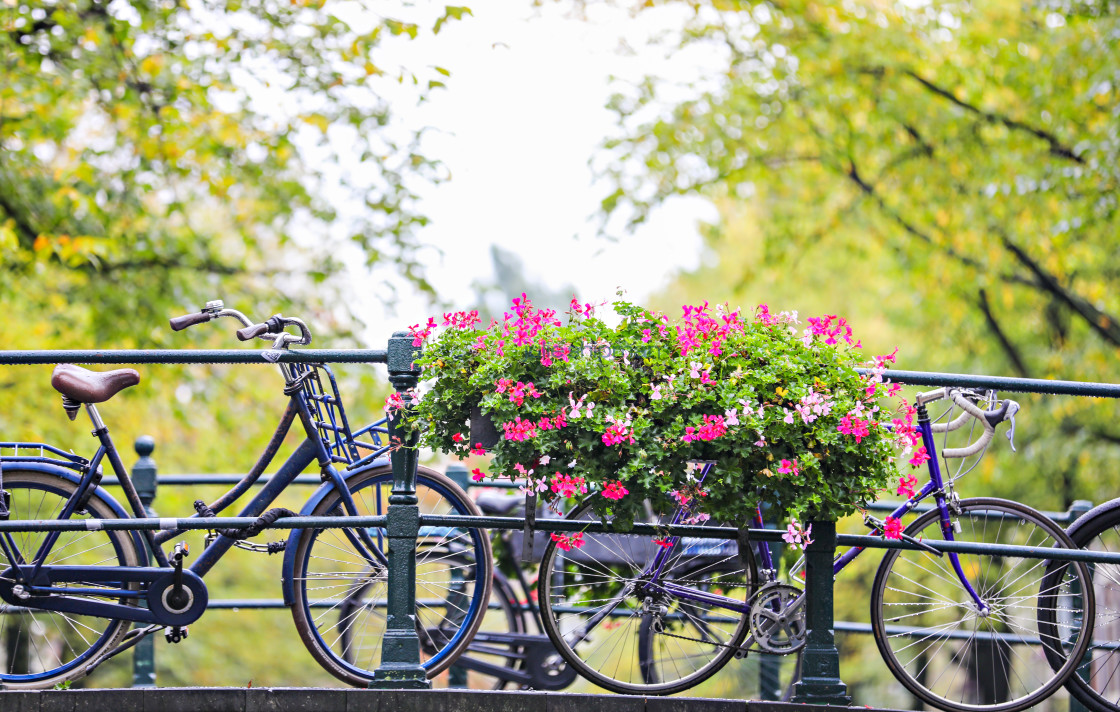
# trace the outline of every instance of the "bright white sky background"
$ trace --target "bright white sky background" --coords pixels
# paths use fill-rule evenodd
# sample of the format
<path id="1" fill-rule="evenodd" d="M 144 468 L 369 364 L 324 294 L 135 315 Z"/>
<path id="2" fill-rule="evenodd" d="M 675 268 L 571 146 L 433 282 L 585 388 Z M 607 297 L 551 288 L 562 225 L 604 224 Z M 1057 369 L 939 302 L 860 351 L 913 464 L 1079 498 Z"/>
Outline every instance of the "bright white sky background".
<path id="1" fill-rule="evenodd" d="M 697 219 L 714 220 L 715 209 L 701 199 L 682 199 L 662 209 L 641 230 L 612 243 L 596 236 L 597 223 L 592 217 L 608 187 L 594 184 L 589 161 L 603 139 L 614 132 L 613 115 L 603 107 L 611 93 L 610 75 L 636 79 L 648 72 L 671 76 L 702 71 L 703 57 L 692 63 L 665 63 L 658 51 L 645 49 L 642 39 L 658 29 L 655 23 L 681 26 L 666 13 L 635 19 L 619 8 L 596 8 L 587 19 L 571 18 L 553 4 L 533 9 L 526 0 L 475 0 L 468 3 L 474 15 L 448 24 L 438 36 L 409 41 L 400 49 L 417 58 L 413 65 L 439 65 L 452 70 L 447 89 L 434 92 L 431 100 L 420 106 L 393 106 L 396 121 L 408 126 L 429 125 L 444 128 L 428 134 L 424 149 L 428 156 L 444 161 L 452 179 L 425 191 L 421 209 L 432 221 L 419 235 L 422 241 L 443 250 L 442 260 L 431 253 L 424 261 L 441 297 L 459 308 L 471 299 L 471 282 L 491 277 L 489 246 L 495 243 L 522 256 L 528 275 L 555 287 L 573 283 L 582 299 L 610 298 L 620 285 L 637 301 L 664 285 L 676 270 L 696 267 L 701 253 Z M 392 315 L 371 300 L 362 310 L 371 316 L 371 333 L 383 338 L 384 324 L 416 324 L 434 311 L 423 299 L 405 290 Z M 617 52 L 624 34 L 635 51 L 628 55 Z"/>

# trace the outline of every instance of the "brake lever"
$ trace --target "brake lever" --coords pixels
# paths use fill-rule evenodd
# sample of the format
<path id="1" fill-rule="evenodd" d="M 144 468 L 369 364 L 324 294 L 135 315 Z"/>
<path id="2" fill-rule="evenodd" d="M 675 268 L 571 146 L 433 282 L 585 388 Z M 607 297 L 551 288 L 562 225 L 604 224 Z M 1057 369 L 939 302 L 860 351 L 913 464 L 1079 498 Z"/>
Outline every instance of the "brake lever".
<path id="1" fill-rule="evenodd" d="M 1020 408 L 1019 404 L 1014 401 L 1008 401 L 1009 405 L 1006 417 L 1005 419 L 1010 421 L 1010 426 L 1009 430 L 1006 434 L 1013 452 L 1017 452 L 1017 451 L 1014 445 L 1015 421 L 1015 416 Z"/>

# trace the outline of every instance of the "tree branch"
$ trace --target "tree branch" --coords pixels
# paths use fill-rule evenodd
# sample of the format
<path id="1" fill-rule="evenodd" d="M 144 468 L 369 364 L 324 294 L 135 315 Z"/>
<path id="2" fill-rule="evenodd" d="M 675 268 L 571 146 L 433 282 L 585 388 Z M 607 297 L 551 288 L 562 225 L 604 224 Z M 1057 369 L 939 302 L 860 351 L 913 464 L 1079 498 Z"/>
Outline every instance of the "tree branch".
<path id="1" fill-rule="evenodd" d="M 992 313 L 986 290 L 982 288 L 978 292 L 978 304 L 987 324 L 996 337 L 1015 370 L 1023 379 L 1032 377 L 1024 362 L 1020 353 L 1004 332 Z"/>
<path id="2" fill-rule="evenodd" d="M 1084 298 L 1062 286 L 1056 276 L 1045 270 L 1021 248 L 1013 242 L 1008 234 L 1002 234 L 1002 243 L 1035 276 L 1039 287 L 1050 293 L 1066 304 L 1087 322 L 1091 328 L 1113 345 L 1120 346 L 1120 325 L 1115 317 L 1099 309 Z"/>
<path id="3" fill-rule="evenodd" d="M 988 122 L 1001 124 L 1013 130 L 1025 131 L 1046 142 L 1049 146 L 1049 153 L 1081 164 L 1085 161 L 1075 153 L 1073 149 L 1065 145 L 1053 134 L 1009 117 L 984 110 L 957 98 L 952 92 L 937 85 L 911 70 L 904 70 L 904 74 L 914 80 L 933 93 L 949 101 L 955 105 L 979 116 Z"/>

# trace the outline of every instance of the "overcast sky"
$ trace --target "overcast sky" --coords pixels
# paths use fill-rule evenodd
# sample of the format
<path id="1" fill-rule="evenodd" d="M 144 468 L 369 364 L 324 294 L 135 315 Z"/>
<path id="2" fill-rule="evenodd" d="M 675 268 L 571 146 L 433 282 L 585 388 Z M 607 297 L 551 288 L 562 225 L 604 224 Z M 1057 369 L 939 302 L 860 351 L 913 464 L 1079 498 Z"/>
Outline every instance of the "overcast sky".
<path id="1" fill-rule="evenodd" d="M 703 62 L 666 64 L 657 51 L 643 49 L 642 39 L 661 24 L 674 24 L 669 10 L 635 20 L 622 10 L 598 7 L 588 19 L 570 18 L 554 4 L 534 9 L 527 2 L 480 0 L 469 3 L 474 16 L 449 25 L 435 38 L 411 40 L 403 51 L 414 53 L 418 62 L 450 68 L 449 86 L 420 107 L 394 106 L 395 118 L 404 125 L 445 127 L 426 136 L 425 153 L 444 162 L 451 179 L 425 191 L 422 209 L 433 222 L 418 234 L 423 242 L 440 247 L 445 256 L 427 259 L 428 274 L 444 299 L 464 307 L 471 297 L 470 283 L 491 274 L 489 245 L 497 244 L 522 256 L 529 275 L 553 286 L 573 283 L 584 300 L 612 296 L 619 285 L 638 301 L 660 287 L 676 270 L 696 267 L 700 252 L 697 219 L 714 219 L 714 208 L 699 199 L 682 199 L 665 208 L 636 233 L 612 243 L 597 237 L 597 223 L 592 217 L 608 186 L 595 184 L 588 161 L 614 129 L 613 115 L 605 109 L 612 75 L 636 78 L 649 71 L 667 75 L 702 71 Z M 404 294 L 391 321 L 413 323 L 433 312 L 420 297 Z M 635 52 L 619 53 L 624 35 Z"/>

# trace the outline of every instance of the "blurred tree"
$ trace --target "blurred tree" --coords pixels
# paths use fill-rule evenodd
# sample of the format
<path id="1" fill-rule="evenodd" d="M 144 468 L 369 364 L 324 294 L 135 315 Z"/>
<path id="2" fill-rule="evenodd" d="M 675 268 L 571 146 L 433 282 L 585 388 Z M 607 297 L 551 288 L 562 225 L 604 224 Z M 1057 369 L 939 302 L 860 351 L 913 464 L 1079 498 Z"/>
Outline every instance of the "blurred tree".
<path id="1" fill-rule="evenodd" d="M 493 274 L 493 281 L 476 281 L 471 285 L 475 293 L 474 301 L 484 325 L 491 319 L 501 320 L 503 313 L 510 309 L 512 298 L 526 292 L 538 309 L 551 308 L 562 314 L 569 308 L 570 300 L 576 296 L 576 288 L 568 283 L 554 290 L 527 272 L 523 261 L 517 254 L 493 244 L 490 249 Z"/>
<path id="2" fill-rule="evenodd" d="M 604 215 L 641 223 L 656 204 L 678 194 L 701 194 L 722 202 L 725 216 L 750 211 L 745 223 L 723 223 L 712 234 L 713 252 L 726 262 L 694 275 L 694 283 L 718 283 L 747 290 L 762 284 L 811 294 L 821 309 L 858 301 L 863 290 L 897 334 L 913 341 L 911 367 L 1116 382 L 1120 345 L 1120 296 L 1116 258 L 1120 253 L 1120 7 L 1114 2 L 865 3 L 741 2 L 694 2 L 677 51 L 704 46 L 723 63 L 720 70 L 681 89 L 653 76 L 612 98 L 623 136 L 609 143 L 604 171 L 618 188 L 603 204 Z M 1090 470 L 1116 459 L 1116 410 L 1081 399 L 1046 399 L 1047 416 L 1027 410 L 1043 440 L 1029 450 L 1058 493 L 1058 507 L 1080 493 L 1098 498 L 1116 494 Z M 739 243 L 745 228 L 755 234 L 754 248 Z M 1078 472 L 1092 475 L 1079 485 Z"/>
<path id="3" fill-rule="evenodd" d="M 416 72 L 394 63 L 388 47 L 424 32 L 437 32 L 469 9 L 442 5 L 438 13 L 401 4 L 396 11 L 425 18 L 408 22 L 356 4 L 326 4 L 318 0 L 236 0 L 195 3 L 92 0 L 32 2 L 0 2 L 0 268 L 5 274 L 0 290 L 19 293 L 28 284 L 49 282 L 52 296 L 74 307 L 94 303 L 98 308 L 67 328 L 80 328 L 94 338 L 151 343 L 158 335 L 125 333 L 122 313 L 151 324 L 164 318 L 174 305 L 195 307 L 218 291 L 264 285 L 291 297 L 339 270 L 341 243 L 351 237 L 369 263 L 393 262 L 408 278 L 430 292 L 417 259 L 413 229 L 426 221 L 414 204 L 416 180 L 438 180 L 437 164 L 418 151 L 419 130 L 393 130 L 384 90 L 387 84 L 414 85 L 416 98 L 442 86 L 448 70 L 432 66 Z M 48 322 L 55 310 L 49 302 L 32 303 Z M 336 210 L 346 200 L 362 209 Z"/>

